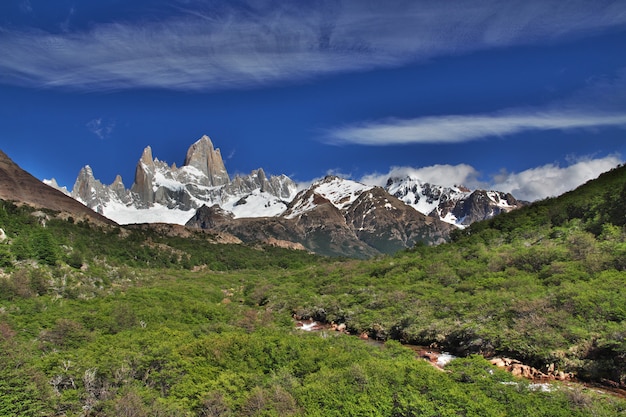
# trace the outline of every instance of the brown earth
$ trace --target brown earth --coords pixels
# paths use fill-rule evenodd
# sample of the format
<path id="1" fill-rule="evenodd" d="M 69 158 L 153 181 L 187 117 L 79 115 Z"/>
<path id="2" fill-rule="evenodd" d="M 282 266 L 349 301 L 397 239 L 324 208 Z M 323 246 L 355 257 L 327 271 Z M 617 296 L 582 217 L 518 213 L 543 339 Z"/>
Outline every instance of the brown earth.
<path id="1" fill-rule="evenodd" d="M 0 150 L 0 199 L 14 202 L 20 204 L 27 204 L 34 207 L 42 209 L 48 209 L 60 212 L 67 216 L 71 216 L 76 220 L 87 220 L 98 224 L 113 226 L 117 224 L 111 220 L 101 215 L 60 191 L 49 186 L 22 169 L 9 158 L 5 153 Z"/>

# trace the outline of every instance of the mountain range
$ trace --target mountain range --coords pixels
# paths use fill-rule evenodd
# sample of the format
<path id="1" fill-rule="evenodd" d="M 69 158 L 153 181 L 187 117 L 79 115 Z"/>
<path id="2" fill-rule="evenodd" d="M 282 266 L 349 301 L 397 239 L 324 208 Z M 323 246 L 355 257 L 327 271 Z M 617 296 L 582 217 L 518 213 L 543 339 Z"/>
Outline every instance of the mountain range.
<path id="1" fill-rule="evenodd" d="M 372 186 L 334 176 L 328 176 L 303 189 L 285 175 L 269 176 L 260 168 L 247 175 L 229 176 L 220 153 L 208 136 L 203 136 L 189 147 L 183 165 L 178 167 L 155 158 L 149 146 L 145 148 L 137 164 L 133 184 L 127 189 L 119 175 L 107 186 L 97 179 L 89 165 L 81 169 L 71 192 L 60 188 L 54 180 L 45 181 L 101 215 L 120 224 L 161 223 L 184 225 L 229 234 L 244 242 L 270 242 L 277 245 L 307 250 L 324 255 L 366 258 L 385 253 L 390 253 L 419 244 L 433 245 L 447 241 L 452 231 L 525 205 L 509 194 L 496 191 L 470 190 L 462 186 L 448 187 L 427 183 L 413 177 L 389 178 L 385 187 Z"/>

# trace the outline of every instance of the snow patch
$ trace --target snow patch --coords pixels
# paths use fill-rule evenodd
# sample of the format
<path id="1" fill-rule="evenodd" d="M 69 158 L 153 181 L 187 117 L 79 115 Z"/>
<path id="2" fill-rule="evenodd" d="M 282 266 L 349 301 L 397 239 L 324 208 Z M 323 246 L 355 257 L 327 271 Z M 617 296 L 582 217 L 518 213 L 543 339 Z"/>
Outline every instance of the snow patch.
<path id="1" fill-rule="evenodd" d="M 180 182 L 171 178 L 167 178 L 162 172 L 158 171 L 154 175 L 153 190 L 156 192 L 157 189 L 162 186 L 171 190 L 178 191 L 182 190 L 185 186 Z"/>
<path id="2" fill-rule="evenodd" d="M 196 210 L 194 209 L 186 211 L 178 209 L 171 209 L 159 204 L 155 204 L 154 206 L 147 209 L 141 209 L 115 202 L 111 202 L 107 206 L 103 207 L 103 215 L 121 225 L 143 223 L 165 223 L 185 225 L 190 218 L 195 214 Z"/>
<path id="3" fill-rule="evenodd" d="M 284 212 L 286 208 L 286 204 L 271 194 L 257 190 L 243 197 L 235 197 L 228 200 L 221 205 L 222 209 L 229 211 L 237 218 L 264 217 L 270 217 L 277 216 Z"/>
<path id="4" fill-rule="evenodd" d="M 374 186 L 369 186 L 358 182 L 337 178 L 325 182 L 323 181 L 314 186 L 317 194 L 321 195 L 327 199 L 336 207 L 341 210 L 349 206 L 365 191 L 371 190 Z"/>

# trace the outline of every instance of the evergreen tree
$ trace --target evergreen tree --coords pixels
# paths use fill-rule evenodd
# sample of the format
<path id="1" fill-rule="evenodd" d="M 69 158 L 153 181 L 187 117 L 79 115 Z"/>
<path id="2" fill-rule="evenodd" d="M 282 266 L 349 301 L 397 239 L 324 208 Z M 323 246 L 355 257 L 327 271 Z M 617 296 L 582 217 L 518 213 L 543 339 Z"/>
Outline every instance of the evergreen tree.
<path id="1" fill-rule="evenodd" d="M 46 229 L 42 228 L 34 233 L 32 241 L 33 243 L 34 252 L 36 259 L 48 265 L 55 265 L 59 257 L 56 243 L 53 237 Z"/>
<path id="2" fill-rule="evenodd" d="M 17 260 L 22 260 L 31 259 L 33 256 L 33 248 L 32 248 L 29 235 L 26 233 L 21 233 L 16 236 L 12 243 L 11 247 L 11 251 Z"/>

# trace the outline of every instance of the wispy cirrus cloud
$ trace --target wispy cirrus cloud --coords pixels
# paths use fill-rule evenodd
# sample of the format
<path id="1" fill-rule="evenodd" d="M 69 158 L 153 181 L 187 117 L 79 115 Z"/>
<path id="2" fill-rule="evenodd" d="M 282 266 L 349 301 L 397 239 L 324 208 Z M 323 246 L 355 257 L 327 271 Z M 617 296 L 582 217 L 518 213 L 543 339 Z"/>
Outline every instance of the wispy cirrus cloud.
<path id="1" fill-rule="evenodd" d="M 421 116 L 410 119 L 387 118 L 382 120 L 359 122 L 329 129 L 324 132 L 324 139 L 330 144 L 354 144 L 374 146 L 413 144 L 450 144 L 473 141 L 493 137 L 502 137 L 530 131 L 593 129 L 615 127 L 626 127 L 626 69 L 619 69 L 612 79 L 598 79 L 568 96 L 546 104 L 532 108 L 513 108 L 481 114 Z"/>
<path id="2" fill-rule="evenodd" d="M 496 1 L 468 2 L 460 0 L 449 2 L 409 1 L 368 2 L 347 0 L 340 2 L 331 1 L 254 3 L 242 2 L 217 6 L 201 1 L 184 2 L 178 13 L 150 21 L 121 19 L 103 24 L 94 24 L 86 30 L 52 33 L 32 28 L 14 29 L 0 28 L 0 46 L 4 59 L 0 60 L 0 82 L 43 87 L 62 87 L 86 90 L 98 90 L 152 87 L 185 90 L 207 90 L 248 87 L 295 80 L 327 74 L 401 65 L 443 55 L 450 55 L 503 46 L 552 41 L 626 25 L 626 3 L 613 1 L 565 2 L 557 0 L 538 0 L 516 3 Z"/>
<path id="3" fill-rule="evenodd" d="M 481 178 L 479 171 L 467 164 L 451 165 L 436 165 L 418 168 L 410 167 L 392 167 L 388 173 L 378 173 L 365 175 L 358 181 L 370 185 L 384 186 L 388 178 L 409 176 L 433 184 L 448 186 L 462 185 L 474 189 L 480 189 L 495 190 L 512 193 L 516 198 L 527 201 L 534 201 L 560 195 L 577 187 L 622 163 L 622 159 L 616 155 L 610 155 L 602 158 L 582 157 L 571 161 L 570 165 L 564 167 L 557 164 L 548 164 L 515 173 L 503 171 L 488 178 Z"/>
<path id="4" fill-rule="evenodd" d="M 87 129 L 96 136 L 101 139 L 105 139 L 109 137 L 113 131 L 116 124 L 114 120 L 108 120 L 101 118 L 96 118 L 89 121 L 86 125 Z"/>
<path id="5" fill-rule="evenodd" d="M 328 131 L 327 138 L 329 142 L 379 146 L 403 144 L 447 144 L 465 142 L 489 137 L 510 135 L 524 131 L 543 130 L 564 130 L 605 127 L 626 127 L 626 112 L 618 113 L 599 113 L 582 111 L 560 110 L 541 111 L 513 110 L 511 111 L 473 115 L 449 115 L 422 117 L 407 120 L 391 119 L 374 122 L 366 122 L 338 128 Z"/>
<path id="6" fill-rule="evenodd" d="M 24 13 L 30 13 L 33 11 L 32 6 L 30 2 L 30 0 L 21 0 L 19 3 L 19 9 Z"/>

